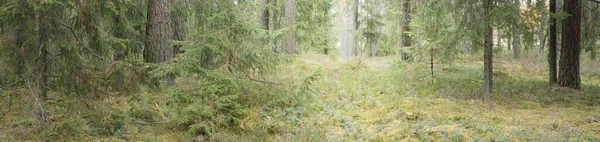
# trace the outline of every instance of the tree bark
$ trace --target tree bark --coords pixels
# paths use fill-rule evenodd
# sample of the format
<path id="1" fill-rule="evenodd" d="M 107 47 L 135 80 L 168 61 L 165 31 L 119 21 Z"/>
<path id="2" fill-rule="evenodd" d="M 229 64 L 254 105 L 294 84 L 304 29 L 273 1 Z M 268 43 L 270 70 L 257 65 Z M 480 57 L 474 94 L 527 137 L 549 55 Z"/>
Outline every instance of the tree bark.
<path id="1" fill-rule="evenodd" d="M 549 37 L 548 61 L 549 63 L 549 83 L 551 84 L 555 84 L 558 82 L 557 75 L 557 19 L 553 18 L 550 18 Z M 554 14 L 555 13 L 557 12 L 556 4 L 556 0 L 550 0 L 550 13 Z"/>
<path id="2" fill-rule="evenodd" d="M 285 37 L 284 48 L 284 52 L 287 54 L 292 54 L 296 53 L 296 33 L 295 28 L 292 27 L 295 23 L 296 12 L 295 8 L 296 4 L 295 5 L 295 0 L 287 0 L 285 8 L 285 19 L 284 24 L 287 28 L 291 28 L 289 34 Z"/>
<path id="3" fill-rule="evenodd" d="M 513 47 L 514 58 L 516 59 L 520 59 L 521 55 L 520 42 L 521 44 L 520 39 L 520 31 L 517 29 L 516 29 L 513 34 L 513 40 L 512 45 L 513 43 L 512 49 Z"/>
<path id="4" fill-rule="evenodd" d="M 586 23 L 588 24 L 586 27 L 588 34 L 587 41 L 586 45 L 589 52 L 590 52 L 590 56 L 591 60 L 595 60 L 596 58 L 596 51 L 597 31 L 595 25 L 596 27 L 597 20 L 598 14 L 597 16 L 598 10 L 597 12 L 598 7 L 597 7 L 596 3 L 595 3 L 591 1 L 587 1 L 585 6 L 590 8 L 586 10 L 587 14 L 587 18 Z"/>
<path id="5" fill-rule="evenodd" d="M 563 21 L 562 38 L 562 47 L 560 50 L 559 72 L 559 76 L 558 80 L 560 86 L 565 87 L 576 89 L 581 89 L 580 84 L 581 84 L 580 77 L 580 64 L 581 42 L 581 12 L 582 14 L 581 5 L 581 0 L 565 0 L 563 8 L 564 12 L 571 14 Z"/>
<path id="6" fill-rule="evenodd" d="M 490 15 L 492 7 L 492 0 L 485 0 L 484 3 L 485 10 L 484 11 L 485 33 L 484 31 L 485 38 L 484 41 L 484 88 L 485 94 L 489 94 L 492 92 L 492 88 L 493 58 L 492 49 L 493 43 L 493 39 Z"/>
<path id="7" fill-rule="evenodd" d="M 518 24 L 517 26 L 515 26 L 513 33 L 513 45 L 514 57 L 515 59 L 519 59 L 521 55 L 520 56 L 521 52 L 520 45 L 521 44 L 520 39 L 520 29 Z M 515 3 L 519 10 L 518 13 L 517 11 L 518 17 L 516 23 L 520 23 L 521 22 L 521 18 L 520 9 L 521 4 L 520 0 L 515 0 Z"/>
<path id="8" fill-rule="evenodd" d="M 172 29 L 172 25 L 171 14 L 167 8 L 172 5 L 172 0 L 148 0 L 148 4 L 147 17 L 148 22 L 146 28 L 146 46 L 144 52 L 144 58 L 146 62 L 153 63 L 160 63 L 168 61 L 172 59 L 174 55 L 174 51 L 173 47 L 169 42 L 173 37 L 174 30 Z"/>
<path id="9" fill-rule="evenodd" d="M 34 82 L 37 94 L 40 98 L 42 102 L 47 100 L 48 79 L 49 69 L 50 64 L 48 59 L 49 45 L 49 41 L 51 29 L 50 25 L 53 21 L 52 15 L 50 15 L 51 11 L 51 6 L 42 8 L 39 12 L 38 21 L 38 45 L 39 49 L 35 60 L 35 64 L 34 69 L 36 73 L 34 75 Z"/>
<path id="10" fill-rule="evenodd" d="M 538 36 L 539 36 L 539 41 L 540 45 L 539 49 L 539 53 L 543 53 L 545 49 L 547 36 L 546 33 L 547 32 L 546 27 L 548 16 L 547 11 L 543 8 L 540 10 L 541 20 Z M 541 1 L 541 2 L 544 8 L 546 5 L 546 1 Z"/>
<path id="11" fill-rule="evenodd" d="M 410 4 L 411 4 L 411 0 L 404 0 L 402 7 L 403 21 L 402 34 L 401 33 L 402 39 L 402 48 L 406 49 L 412 46 L 412 40 L 409 34 L 411 31 L 410 27 L 411 19 L 411 15 L 410 15 L 412 11 Z M 402 58 L 403 60 L 407 60 L 411 57 L 406 52 L 402 52 Z"/>
<path id="12" fill-rule="evenodd" d="M 497 38 L 496 43 L 497 41 L 496 47 L 501 47 L 501 43 L 503 43 L 501 41 L 502 37 L 502 33 L 501 29 L 497 29 Z"/>
<path id="13" fill-rule="evenodd" d="M 187 32 L 188 34 L 187 28 L 182 17 L 184 15 L 180 15 L 179 13 L 172 13 L 171 15 L 173 34 L 173 38 L 171 38 L 175 41 L 185 41 L 187 37 Z M 173 54 L 174 57 L 181 52 L 181 45 L 173 45 L 174 55 Z"/>
<path id="14" fill-rule="evenodd" d="M 353 58 L 356 54 L 355 50 L 356 42 L 356 35 L 355 35 L 357 27 L 357 22 L 358 2 L 355 0 L 344 0 L 345 4 L 341 7 L 343 12 L 340 13 L 340 20 L 339 22 L 341 27 L 341 31 L 339 36 L 340 48 L 340 58 L 345 59 L 349 59 Z"/>

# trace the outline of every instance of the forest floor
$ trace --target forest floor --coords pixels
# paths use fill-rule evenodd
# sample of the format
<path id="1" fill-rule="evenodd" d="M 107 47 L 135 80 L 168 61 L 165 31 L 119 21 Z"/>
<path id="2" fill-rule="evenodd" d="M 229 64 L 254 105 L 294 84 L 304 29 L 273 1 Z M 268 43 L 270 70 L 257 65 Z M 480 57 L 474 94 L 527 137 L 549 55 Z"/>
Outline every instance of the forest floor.
<path id="1" fill-rule="evenodd" d="M 279 77 L 286 79 L 302 77 L 315 72 L 322 73 L 320 78 L 314 82 L 312 89 L 314 93 L 299 107 L 293 110 L 283 110 L 279 114 L 276 109 L 266 113 L 264 109 L 254 109 L 248 112 L 248 124 L 255 126 L 273 125 L 270 128 L 278 128 L 270 140 L 298 141 L 453 141 L 600 141 L 600 96 L 598 63 L 587 63 L 582 64 L 584 91 L 579 91 L 549 86 L 546 81 L 545 64 L 543 57 L 529 57 L 528 59 L 514 60 L 509 57 L 498 59 L 495 69 L 495 92 L 486 100 L 481 91 L 481 68 L 483 63 L 476 58 L 466 58 L 447 65 L 434 64 L 434 79 L 432 83 L 429 65 L 425 63 L 412 63 L 398 62 L 395 57 L 370 58 L 357 61 L 338 61 L 334 58 L 322 55 L 307 55 L 301 57 L 294 63 L 284 68 Z M 297 111 L 291 118 L 288 111 Z"/>
<path id="2" fill-rule="evenodd" d="M 268 82 L 265 89 L 249 91 L 241 97 L 244 119 L 238 124 L 226 126 L 208 123 L 214 131 L 208 138 L 201 135 L 191 136 L 196 132 L 176 126 L 178 119 L 197 119 L 197 117 L 181 118 L 174 112 L 200 107 L 198 113 L 204 113 L 205 106 L 195 104 L 182 108 L 176 104 L 169 108 L 166 100 L 179 94 L 166 92 L 115 96 L 96 100 L 90 99 L 57 100 L 47 104 L 52 111 L 55 125 L 47 131 L 37 131 L 36 119 L 31 114 L 26 91 L 23 99 L 15 99 L 9 116 L 0 120 L 0 141 L 14 141 L 41 140 L 41 134 L 68 141 L 178 141 L 208 140 L 217 141 L 600 141 L 600 63 L 582 59 L 582 73 L 583 91 L 549 86 L 546 80 L 547 73 L 545 57 L 530 54 L 519 60 L 512 59 L 507 55 L 496 55 L 494 72 L 494 93 L 487 97 L 481 93 L 483 63 L 479 58 L 466 56 L 446 63 L 435 62 L 432 76 L 428 62 L 410 62 L 398 61 L 397 57 L 379 57 L 344 61 L 331 56 L 309 53 L 281 66 L 279 71 L 262 79 Z M 186 114 L 216 121 L 225 121 L 225 118 L 200 114 Z M 8 106 L 9 101 L 1 100 L 0 106 Z M 183 83 L 183 87 L 194 88 L 199 87 Z M 158 120 L 140 122 L 139 119 Z M 207 121 L 192 121 L 201 124 Z"/>

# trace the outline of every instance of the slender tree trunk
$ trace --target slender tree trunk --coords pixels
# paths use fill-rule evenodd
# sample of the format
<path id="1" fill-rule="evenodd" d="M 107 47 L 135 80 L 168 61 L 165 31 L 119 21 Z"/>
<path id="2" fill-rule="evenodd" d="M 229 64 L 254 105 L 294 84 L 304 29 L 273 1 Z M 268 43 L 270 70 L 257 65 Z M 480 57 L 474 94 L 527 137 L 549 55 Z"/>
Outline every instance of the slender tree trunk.
<path id="1" fill-rule="evenodd" d="M 268 8 L 269 0 L 258 0 L 260 7 L 258 11 L 258 15 L 259 19 L 258 18 L 261 28 L 264 30 L 269 30 L 269 21 L 270 13 Z"/>
<path id="2" fill-rule="evenodd" d="M 24 74 L 26 69 L 26 62 L 28 50 L 25 44 L 27 37 L 29 19 L 32 19 L 29 17 L 35 17 L 35 13 L 31 13 L 31 11 L 29 10 L 24 10 L 27 8 L 26 5 L 26 1 L 19 1 L 19 8 L 23 10 L 22 12 L 18 13 L 17 18 L 19 22 L 19 25 L 17 26 L 16 35 L 16 43 L 15 43 L 17 50 L 18 48 L 16 62 L 14 62 L 15 72 L 16 74 L 20 76 Z"/>
<path id="3" fill-rule="evenodd" d="M 117 68 L 116 71 L 113 81 L 113 85 L 112 87 L 113 91 L 118 92 L 123 90 L 125 85 L 124 73 L 122 68 Z M 118 14 L 114 19 L 114 30 L 113 28 L 114 33 L 113 33 L 115 38 L 123 39 L 126 38 L 123 33 L 124 29 L 125 30 L 122 26 L 123 22 L 120 16 Z M 114 45 L 114 47 L 113 47 L 115 51 L 114 56 L 113 54 L 114 61 L 122 61 L 125 59 L 126 55 L 124 48 L 126 48 L 120 45 Z"/>
<path id="4" fill-rule="evenodd" d="M 35 60 L 35 66 L 34 68 L 36 71 L 34 78 L 38 95 L 42 101 L 48 100 L 47 99 L 48 80 L 49 68 L 50 63 L 48 59 L 49 45 L 49 41 L 51 29 L 50 25 L 52 21 L 52 16 L 48 13 L 50 13 L 50 8 L 41 8 L 38 18 L 38 44 L 39 49 L 36 54 L 38 55 Z"/>
<path id="5" fill-rule="evenodd" d="M 484 88 L 485 94 L 490 94 L 492 91 L 492 86 L 493 58 L 492 50 L 493 42 L 493 33 L 491 25 L 491 21 L 490 16 L 492 8 L 492 0 L 485 0 L 484 3 L 485 10 L 484 12 L 485 32 L 484 31 L 485 36 L 484 45 Z"/>
<path id="6" fill-rule="evenodd" d="M 511 51 L 512 49 L 513 37 L 510 36 L 506 37 L 508 38 L 507 41 L 507 47 L 508 51 Z"/>
<path id="7" fill-rule="evenodd" d="M 586 44 L 589 52 L 590 52 L 590 56 L 591 60 L 595 60 L 596 58 L 596 44 L 597 38 L 598 36 L 596 27 L 597 23 L 597 19 L 598 15 L 597 16 L 598 10 L 597 12 L 598 7 L 597 7 L 596 3 L 595 3 L 591 1 L 587 1 L 587 6 L 585 6 L 590 8 L 586 10 L 588 14 L 587 19 L 588 26 L 587 27 L 589 34 L 586 35 L 588 35 L 587 42 Z"/>
<path id="8" fill-rule="evenodd" d="M 516 26 L 513 32 L 513 45 L 514 57 L 515 59 L 519 59 L 521 55 L 519 54 L 521 54 L 520 43 L 521 45 L 520 38 L 520 28 L 517 26 Z M 520 7 L 520 0 L 515 0 L 515 4 L 519 7 Z M 520 23 L 520 11 L 517 12 L 519 13 L 517 13 L 519 17 L 517 23 Z"/>
<path id="9" fill-rule="evenodd" d="M 497 29 L 497 39 L 496 43 L 497 41 L 496 47 L 501 47 L 502 41 L 501 43 L 502 35 L 502 31 L 499 29 Z"/>
<path id="10" fill-rule="evenodd" d="M 558 80 L 560 86 L 567 87 L 575 89 L 581 89 L 580 84 L 580 64 L 581 42 L 581 16 L 582 12 L 581 7 L 581 0 L 565 0 L 563 10 L 572 16 L 567 17 L 563 23 L 562 36 L 562 47 L 560 51 L 559 72 L 559 76 Z"/>
<path id="11" fill-rule="evenodd" d="M 558 82 L 557 77 L 557 19 L 553 18 L 550 18 L 549 39 L 548 59 L 549 65 L 549 83 L 551 84 L 555 84 Z M 555 13 L 557 12 L 556 5 L 556 0 L 550 0 L 550 13 L 554 14 Z"/>
<path id="12" fill-rule="evenodd" d="M 284 51 L 287 54 L 292 54 L 296 53 L 296 33 L 295 28 L 293 28 L 294 23 L 295 25 L 296 10 L 295 9 L 296 3 L 295 5 L 295 0 L 287 0 L 285 8 L 285 18 L 284 25 L 288 28 L 292 28 L 290 33 L 286 36 L 285 40 Z"/>
<path id="13" fill-rule="evenodd" d="M 411 15 L 410 15 L 412 11 L 411 6 L 411 0 L 404 0 L 404 2 L 402 6 L 403 22 L 402 35 L 401 33 L 402 39 L 402 45 L 404 49 L 408 48 L 412 46 L 412 40 L 409 34 L 411 32 L 410 25 L 411 19 Z M 404 60 L 408 60 L 410 57 L 411 56 L 404 52 L 402 54 L 402 59 Z"/>
<path id="14" fill-rule="evenodd" d="M 49 43 L 51 35 L 52 30 L 51 25 L 55 23 L 54 19 L 56 15 L 53 15 L 51 11 L 55 10 L 54 5 L 47 5 L 42 7 L 37 11 L 38 21 L 37 25 L 38 27 L 38 45 L 36 45 L 40 48 L 36 51 L 33 69 L 33 74 L 27 84 L 28 88 L 31 92 L 33 96 L 35 109 L 34 112 L 37 116 L 42 125 L 41 129 L 45 129 L 50 120 L 48 116 L 48 112 L 44 108 L 44 103 L 48 98 L 48 77 L 50 73 L 50 67 L 49 50 L 50 46 Z M 45 136 L 43 139 L 46 140 Z"/>
<path id="15" fill-rule="evenodd" d="M 513 48 L 512 46 L 514 53 L 514 58 L 516 59 L 520 59 L 521 55 L 520 42 L 520 32 L 518 29 L 514 31 L 513 40 Z"/>
<path id="16" fill-rule="evenodd" d="M 171 16 L 172 23 L 173 37 L 172 39 L 175 41 L 185 41 L 187 37 L 187 32 L 188 34 L 187 28 L 182 17 L 184 15 L 180 15 L 179 13 L 172 13 Z M 173 45 L 174 55 L 174 57 L 181 52 L 181 45 Z"/>
<path id="17" fill-rule="evenodd" d="M 543 8 L 540 10 L 541 20 L 538 36 L 539 36 L 539 41 L 540 45 L 539 49 L 539 53 L 544 53 L 544 49 L 546 45 L 546 41 L 547 37 L 546 32 L 547 32 L 546 28 L 548 16 L 547 11 Z M 546 2 L 545 1 L 541 1 L 541 2 L 543 5 L 544 8 L 546 6 Z"/>
<path id="18" fill-rule="evenodd" d="M 281 18 L 281 11 L 280 13 L 281 8 L 279 0 L 275 0 L 271 1 L 274 7 L 272 10 L 271 15 L 271 23 L 270 30 L 272 31 L 279 30 L 281 26 L 280 24 Z M 276 53 L 281 53 L 282 48 L 280 46 L 280 42 L 281 42 L 278 38 L 274 38 L 272 42 L 273 47 L 273 51 Z"/>

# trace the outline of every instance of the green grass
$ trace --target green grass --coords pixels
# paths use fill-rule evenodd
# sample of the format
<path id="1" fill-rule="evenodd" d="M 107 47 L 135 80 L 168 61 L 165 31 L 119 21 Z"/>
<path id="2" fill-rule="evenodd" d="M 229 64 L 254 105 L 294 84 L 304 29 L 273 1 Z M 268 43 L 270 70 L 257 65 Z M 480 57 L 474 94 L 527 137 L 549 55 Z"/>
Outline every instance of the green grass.
<path id="1" fill-rule="evenodd" d="M 451 64 L 435 64 L 433 83 L 427 64 L 419 62 L 408 63 L 397 61 L 397 57 L 384 57 L 345 61 L 319 54 L 306 54 L 289 63 L 282 65 L 277 73 L 263 78 L 268 82 L 262 88 L 250 86 L 247 92 L 240 97 L 243 119 L 236 123 L 228 123 L 224 113 L 201 107 L 212 99 L 204 97 L 195 107 L 179 108 L 168 102 L 179 94 L 193 94 L 200 84 L 192 78 L 179 80 L 180 91 L 164 91 L 157 93 L 142 93 L 130 96 L 113 96 L 91 99 L 87 98 L 88 104 L 78 100 L 63 98 L 56 102 L 46 104 L 56 120 L 46 134 L 61 140 L 88 140 L 97 139 L 109 141 L 182 141 L 200 140 L 223 141 L 600 141 L 600 64 L 583 59 L 582 70 L 583 91 L 549 86 L 546 80 L 547 73 L 545 57 L 533 54 L 518 60 L 511 59 L 508 55 L 500 55 L 495 60 L 494 92 L 487 101 L 480 90 L 482 83 L 482 63 L 478 57 L 463 57 Z M 40 140 L 44 135 L 37 132 L 37 121 L 30 114 L 26 92 L 17 90 L 10 92 L 24 97 L 16 97 L 12 112 L 4 119 L 0 120 L 0 141 Z M 211 134 L 199 135 L 179 126 L 180 117 L 172 114 L 179 109 L 194 109 L 203 120 L 196 124 L 212 125 L 194 127 L 216 129 Z M 7 106 L 4 95 L 0 106 Z M 204 113 L 217 115 L 212 117 L 203 117 Z"/>

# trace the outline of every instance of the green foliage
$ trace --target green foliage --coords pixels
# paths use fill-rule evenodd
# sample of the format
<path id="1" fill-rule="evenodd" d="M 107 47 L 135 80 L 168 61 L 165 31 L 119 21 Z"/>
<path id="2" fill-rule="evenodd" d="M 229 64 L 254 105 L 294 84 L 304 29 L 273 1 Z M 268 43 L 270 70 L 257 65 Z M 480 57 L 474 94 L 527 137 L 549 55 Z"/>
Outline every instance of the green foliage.
<path id="1" fill-rule="evenodd" d="M 296 14 L 297 12 L 296 21 L 296 28 L 298 32 L 298 37 L 297 41 L 300 46 L 301 50 L 306 51 L 312 50 L 314 51 L 318 51 L 322 53 L 331 52 L 334 41 L 335 40 L 331 34 L 333 28 L 333 24 L 332 24 L 334 16 L 330 12 L 334 4 L 333 0 L 296 0 Z"/>

